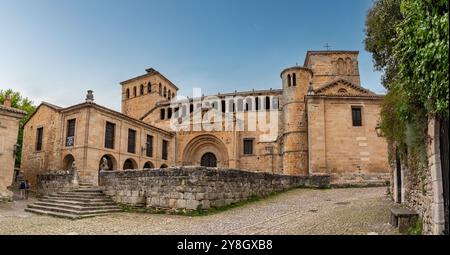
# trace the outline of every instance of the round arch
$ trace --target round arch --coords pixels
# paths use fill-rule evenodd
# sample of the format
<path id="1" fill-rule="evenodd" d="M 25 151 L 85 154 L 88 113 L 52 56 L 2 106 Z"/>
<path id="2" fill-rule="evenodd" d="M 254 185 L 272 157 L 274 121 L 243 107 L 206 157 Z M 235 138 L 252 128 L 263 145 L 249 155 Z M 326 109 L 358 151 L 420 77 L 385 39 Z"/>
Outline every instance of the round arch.
<path id="1" fill-rule="evenodd" d="M 209 152 L 206 153 L 202 155 L 204 156 L 201 157 L 201 161 L 200 165 L 206 167 L 217 167 L 217 158 L 213 153 Z"/>
<path id="2" fill-rule="evenodd" d="M 72 170 L 72 167 L 73 163 L 75 160 L 72 154 L 68 154 L 64 157 L 63 162 L 63 170 Z"/>
<path id="3" fill-rule="evenodd" d="M 145 169 L 153 169 L 154 168 L 154 164 L 151 162 L 149 161 L 145 163 L 143 167 Z"/>
<path id="4" fill-rule="evenodd" d="M 206 134 L 204 135 L 200 135 L 192 139 L 185 147 L 183 151 L 182 164 L 185 165 L 201 165 L 202 158 L 205 154 L 209 153 L 213 154 L 216 158 L 216 163 L 217 167 L 225 168 L 229 166 L 228 152 L 226 147 L 222 140 L 213 135 Z"/>
<path id="5" fill-rule="evenodd" d="M 107 167 L 108 165 L 108 170 L 117 170 L 117 162 L 113 155 L 107 154 L 106 154 L 101 157 L 100 156 L 99 163 L 99 170 L 102 170 L 102 164 L 103 164 L 105 160 L 103 159 L 106 159 Z"/>
<path id="6" fill-rule="evenodd" d="M 167 168 L 169 167 L 165 164 L 163 164 L 159 167 L 162 168 Z"/>
<path id="7" fill-rule="evenodd" d="M 137 169 L 137 164 L 135 160 L 131 158 L 129 158 L 125 160 L 123 166 L 123 170 L 128 170 Z"/>

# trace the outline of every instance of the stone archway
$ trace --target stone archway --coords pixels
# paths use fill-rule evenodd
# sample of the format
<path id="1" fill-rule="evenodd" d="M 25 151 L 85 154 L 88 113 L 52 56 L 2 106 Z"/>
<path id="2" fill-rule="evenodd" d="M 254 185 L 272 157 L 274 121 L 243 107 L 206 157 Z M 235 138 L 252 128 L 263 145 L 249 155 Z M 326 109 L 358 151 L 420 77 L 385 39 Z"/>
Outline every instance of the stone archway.
<path id="1" fill-rule="evenodd" d="M 200 165 L 206 167 L 217 167 L 217 158 L 213 153 L 209 152 L 207 152 L 201 157 L 201 161 Z"/>
<path id="2" fill-rule="evenodd" d="M 145 169 L 153 169 L 154 168 L 154 164 L 151 162 L 149 161 L 145 163 L 143 167 Z"/>
<path id="3" fill-rule="evenodd" d="M 210 160 L 214 161 L 213 155 L 215 158 L 215 163 L 216 167 L 224 168 L 229 167 L 229 161 L 228 152 L 226 147 L 224 143 L 218 138 L 216 136 L 207 134 L 208 135 L 200 135 L 192 139 L 185 147 L 183 151 L 182 164 L 185 165 L 194 165 L 198 166 L 202 165 L 202 157 L 206 155 Z M 214 163 L 213 161 L 209 163 Z"/>
<path id="4" fill-rule="evenodd" d="M 102 165 L 103 165 L 105 160 L 106 160 L 107 168 L 107 170 L 117 170 L 117 162 L 115 158 L 111 155 L 110 154 L 106 154 L 101 157 L 99 161 L 99 170 L 102 170 Z"/>
<path id="5" fill-rule="evenodd" d="M 137 165 L 136 161 L 130 158 L 126 160 L 125 161 L 123 165 L 123 170 L 130 170 L 137 169 Z"/>
<path id="6" fill-rule="evenodd" d="M 63 170 L 68 170 L 68 171 L 72 170 L 72 167 L 73 163 L 75 160 L 72 154 L 68 154 L 64 157 L 63 162 Z"/>

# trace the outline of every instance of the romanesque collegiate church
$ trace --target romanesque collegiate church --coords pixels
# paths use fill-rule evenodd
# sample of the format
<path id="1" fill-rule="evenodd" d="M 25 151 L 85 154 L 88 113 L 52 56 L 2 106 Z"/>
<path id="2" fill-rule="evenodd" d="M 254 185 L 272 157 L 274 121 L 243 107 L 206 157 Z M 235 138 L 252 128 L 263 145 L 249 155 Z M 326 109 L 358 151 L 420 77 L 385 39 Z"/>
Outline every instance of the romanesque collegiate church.
<path id="1" fill-rule="evenodd" d="M 223 93 L 209 97 L 204 96 L 180 99 L 177 86 L 157 70 L 147 69 L 145 74 L 121 82 L 122 92 L 120 96 L 122 104 L 121 112 L 114 111 L 94 102 L 92 91 L 88 92 L 85 102 L 67 107 L 60 107 L 43 101 L 34 114 L 24 125 L 23 153 L 21 166 L 27 179 L 36 184 L 37 174 L 51 170 L 70 170 L 75 164 L 81 181 L 85 183 L 97 184 L 100 170 L 120 170 L 199 165 L 208 167 L 229 168 L 289 175 L 330 175 L 333 184 L 384 184 L 389 178 L 387 144 L 383 138 L 377 135 L 380 108 L 383 97 L 364 88 L 360 83 L 357 51 L 308 51 L 303 66 L 290 67 L 281 71 L 279 88 L 273 89 Z M 208 119 L 208 125 L 214 125 L 216 129 L 205 129 L 205 116 L 209 111 L 222 118 Z"/>

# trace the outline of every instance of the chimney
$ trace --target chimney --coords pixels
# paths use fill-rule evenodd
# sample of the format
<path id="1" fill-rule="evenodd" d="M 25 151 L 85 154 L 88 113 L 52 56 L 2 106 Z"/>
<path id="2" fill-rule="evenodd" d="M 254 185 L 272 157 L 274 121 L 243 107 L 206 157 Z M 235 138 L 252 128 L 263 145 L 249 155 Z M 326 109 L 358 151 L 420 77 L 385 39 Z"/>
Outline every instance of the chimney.
<path id="1" fill-rule="evenodd" d="M 4 100 L 3 106 L 4 105 L 6 107 L 11 107 L 12 103 L 10 95 L 7 95 Z"/>
<path id="2" fill-rule="evenodd" d="M 85 101 L 88 103 L 93 103 L 94 99 L 93 91 L 92 90 L 88 90 L 87 93 Z"/>

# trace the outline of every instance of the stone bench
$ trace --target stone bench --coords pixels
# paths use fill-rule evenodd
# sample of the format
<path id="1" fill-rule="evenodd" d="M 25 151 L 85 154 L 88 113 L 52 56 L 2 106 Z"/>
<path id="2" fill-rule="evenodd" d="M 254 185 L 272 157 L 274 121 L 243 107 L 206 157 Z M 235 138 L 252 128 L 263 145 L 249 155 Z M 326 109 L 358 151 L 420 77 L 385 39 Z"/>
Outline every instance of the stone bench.
<path id="1" fill-rule="evenodd" d="M 414 211 L 404 208 L 400 208 L 396 207 L 398 208 L 391 208 L 391 213 L 390 224 L 395 227 L 398 227 L 400 233 L 406 233 L 410 227 L 412 227 L 416 222 L 418 218 L 418 214 Z"/>

